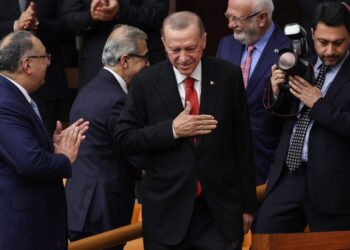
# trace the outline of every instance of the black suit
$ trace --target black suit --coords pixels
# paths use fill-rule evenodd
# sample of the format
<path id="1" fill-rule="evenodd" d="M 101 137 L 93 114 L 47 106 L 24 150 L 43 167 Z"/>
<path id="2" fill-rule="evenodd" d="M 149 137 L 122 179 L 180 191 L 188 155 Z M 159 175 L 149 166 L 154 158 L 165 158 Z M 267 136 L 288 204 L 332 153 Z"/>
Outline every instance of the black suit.
<path id="1" fill-rule="evenodd" d="M 208 58 L 202 58 L 202 87 L 200 99 L 200 114 L 212 114 L 218 121 L 218 127 L 211 134 L 204 136 L 198 136 L 194 146 L 192 138 L 186 138 L 174 139 L 172 128 L 172 121 L 183 109 L 172 65 L 167 61 L 156 65 L 134 77 L 132 87 L 121 115 L 116 133 L 117 146 L 126 153 L 148 153 L 150 159 L 144 179 L 143 200 L 143 233 L 145 241 L 150 241 L 162 244 L 175 245 L 184 239 L 187 230 L 189 226 L 195 201 L 196 181 L 198 177 L 202 185 L 202 192 L 213 218 L 221 233 L 230 240 L 238 239 L 242 234 L 242 212 L 254 212 L 256 207 L 255 192 L 255 177 L 248 118 L 247 104 L 241 74 L 239 68 L 220 59 Z"/>
<path id="2" fill-rule="evenodd" d="M 106 41 L 115 24 L 126 24 L 138 27 L 146 32 L 148 36 L 147 42 L 150 55 L 150 62 L 153 63 L 165 59 L 162 43 L 160 39 L 160 29 L 163 19 L 167 16 L 169 8 L 169 0 L 120 0 L 120 9 L 116 19 L 108 22 L 94 22 L 90 13 L 90 7 L 92 0 L 66 0 L 63 7 L 63 15 L 68 26 L 75 35 L 84 35 L 80 58 L 80 63 L 79 86 L 80 89 L 93 78 L 102 66 L 101 55 Z"/>
<path id="3" fill-rule="evenodd" d="M 33 96 L 38 105 L 45 124 L 51 135 L 56 125 L 56 120 L 59 119 L 59 107 L 60 103 L 64 97 L 66 89 L 66 79 L 64 69 L 64 65 L 61 48 L 60 47 L 65 36 L 64 30 L 59 18 L 62 4 L 63 4 L 64 0 L 35 0 L 37 16 L 39 23 L 38 30 L 35 32 L 37 36 L 43 43 L 47 50 L 52 56 L 51 63 L 46 72 L 45 84 L 36 91 Z M 17 0 L 2 0 L 0 3 L 0 39 L 13 31 L 14 21 L 19 18 L 20 14 L 19 4 Z"/>
<path id="4" fill-rule="evenodd" d="M 329 87 L 325 96 L 316 102 L 311 110 L 311 117 L 314 121 L 310 134 L 308 145 L 308 156 L 307 169 L 295 174 L 288 173 L 285 166 L 285 161 L 292 129 L 296 121 L 295 117 L 286 119 L 284 125 L 280 142 L 275 154 L 275 160 L 270 171 L 265 199 L 257 223 L 257 232 L 269 233 L 299 231 L 308 223 L 312 231 L 350 229 L 350 201 L 346 194 L 350 192 L 349 150 L 350 146 L 350 77 L 349 73 L 350 63 L 349 55 Z M 285 229 L 285 225 L 272 222 L 270 218 L 282 213 L 282 207 L 291 200 L 286 190 L 286 180 L 301 179 L 300 175 L 304 175 L 301 185 L 305 185 L 305 190 L 298 190 L 307 196 L 307 204 L 303 208 L 306 213 L 306 218 L 293 228 Z M 297 112 L 300 102 L 292 98 L 293 103 L 279 102 L 285 107 L 290 107 L 290 113 Z M 325 222 L 330 219 L 329 225 L 322 225 L 321 217 Z M 307 214 L 310 207 L 318 211 Z M 282 206 L 281 200 L 287 201 Z M 298 193 L 297 186 L 295 191 L 291 193 Z M 279 107 L 277 102 L 275 108 Z M 313 214 L 317 212 L 317 217 Z"/>
<path id="5" fill-rule="evenodd" d="M 75 121 L 76 119 L 83 118 L 90 121 L 89 129 L 87 133 L 86 138 L 81 145 L 77 159 L 73 167 L 72 178 L 67 182 L 66 189 L 68 212 L 68 229 L 71 231 L 80 232 L 86 235 L 91 235 L 99 233 L 129 224 L 130 224 L 135 198 L 134 185 L 138 170 L 131 164 L 129 160 L 117 154 L 113 142 L 112 132 L 114 131 L 120 110 L 124 103 L 125 99 L 125 93 L 116 79 L 108 70 L 102 69 L 92 81 L 82 90 L 78 94 L 73 104 L 70 115 L 70 120 Z"/>

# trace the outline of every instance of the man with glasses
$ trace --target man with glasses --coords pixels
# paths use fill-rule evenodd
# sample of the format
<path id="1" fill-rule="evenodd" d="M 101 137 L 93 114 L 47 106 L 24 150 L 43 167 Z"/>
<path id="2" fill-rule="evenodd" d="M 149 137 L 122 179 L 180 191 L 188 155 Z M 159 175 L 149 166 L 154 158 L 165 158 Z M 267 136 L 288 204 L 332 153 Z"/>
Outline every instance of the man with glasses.
<path id="1" fill-rule="evenodd" d="M 240 69 L 236 66 L 221 59 L 202 56 L 206 45 L 206 33 L 199 17 L 194 12 L 175 12 L 163 21 L 162 37 L 168 60 L 155 65 L 135 76 L 115 132 L 115 137 L 118 149 L 125 154 L 146 153 L 149 160 L 145 166 L 146 173 L 143 180 L 142 199 L 143 233 L 145 250 L 240 250 L 243 233 L 249 229 L 256 206 L 255 187 L 255 178 L 247 106 Z"/>
<path id="2" fill-rule="evenodd" d="M 98 73 L 78 94 L 72 106 L 70 117 L 71 122 L 78 117 L 83 117 L 90 121 L 90 128 L 86 139 L 80 149 L 77 160 L 73 168 L 73 178 L 67 182 L 66 189 L 68 208 L 68 224 L 70 241 L 73 241 L 122 226 L 130 224 L 135 198 L 135 181 L 140 174 L 141 161 L 137 158 L 128 158 L 118 154 L 113 139 L 113 132 L 117 124 L 118 117 L 133 76 L 143 69 L 149 66 L 146 41 L 147 35 L 137 28 L 125 25 L 119 25 L 111 33 L 103 49 L 102 60 L 104 67 Z M 123 249 L 122 245 L 112 249 Z"/>
<path id="3" fill-rule="evenodd" d="M 62 124 L 58 122 L 52 141 L 46 130 L 36 104 L 29 95 L 37 89 L 44 83 L 46 70 L 50 64 L 46 50 L 41 41 L 29 32 L 25 31 L 17 31 L 6 36 L 0 43 L 0 189 L 0 249 L 21 249 L 32 250 L 42 249 L 67 250 L 66 200 L 62 180 L 71 176 L 72 164 L 75 160 L 82 140 L 89 124 L 80 119 L 62 132 Z"/>
<path id="4" fill-rule="evenodd" d="M 272 19 L 274 7 L 272 0 L 229 0 L 227 9 L 225 15 L 228 21 L 228 27 L 233 30 L 233 34 L 223 38 L 218 46 L 217 56 L 224 59 L 241 66 L 244 79 L 249 110 L 256 168 L 256 186 L 265 183 L 268 175 L 273 156 L 279 137 L 279 132 L 274 131 L 273 125 L 269 114 L 265 109 L 262 102 L 265 86 L 271 74 L 271 67 L 275 62 L 278 50 L 284 48 L 290 47 L 290 42 L 280 29 L 276 27 Z"/>

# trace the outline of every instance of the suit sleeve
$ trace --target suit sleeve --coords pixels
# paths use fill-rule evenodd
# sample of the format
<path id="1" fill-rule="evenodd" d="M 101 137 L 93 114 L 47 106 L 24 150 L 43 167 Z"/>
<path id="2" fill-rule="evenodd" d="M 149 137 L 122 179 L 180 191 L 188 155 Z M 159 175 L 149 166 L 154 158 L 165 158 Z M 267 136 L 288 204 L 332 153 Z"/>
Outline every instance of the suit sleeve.
<path id="1" fill-rule="evenodd" d="M 172 120 L 166 120 L 153 124 L 149 124 L 147 120 L 146 102 L 145 102 L 143 94 L 145 90 L 141 88 L 141 83 L 139 77 L 134 77 L 131 89 L 126 99 L 126 103 L 121 112 L 117 126 L 114 132 L 114 138 L 117 149 L 127 154 L 137 154 L 150 153 L 170 147 L 176 146 L 176 141 L 174 138 L 172 130 Z"/>
<path id="2" fill-rule="evenodd" d="M 96 25 L 90 14 L 90 3 L 86 3 L 82 0 L 65 0 L 62 7 L 62 17 L 66 26 L 73 34 L 78 35 L 82 35 L 95 27 Z"/>
<path id="3" fill-rule="evenodd" d="M 234 129 L 233 127 L 234 138 L 236 138 L 235 143 L 236 152 L 233 153 L 236 155 L 238 165 L 240 172 L 241 183 L 242 187 L 243 207 L 243 212 L 254 212 L 256 208 L 256 194 L 255 173 L 255 169 L 253 153 L 252 148 L 252 142 L 250 130 L 249 116 L 248 109 L 247 100 L 244 88 L 243 80 L 241 71 L 239 70 L 237 74 L 235 87 L 234 120 Z"/>
<path id="4" fill-rule="evenodd" d="M 6 165 L 14 168 L 16 172 L 22 175 L 42 179 L 53 179 L 70 177 L 71 173 L 71 166 L 67 157 L 63 155 L 58 155 L 48 151 L 43 145 L 43 139 L 39 139 L 40 136 L 27 115 L 18 111 L 18 106 L 13 105 L 11 108 L 2 108 L 0 112 L 0 147 L 1 161 Z"/>

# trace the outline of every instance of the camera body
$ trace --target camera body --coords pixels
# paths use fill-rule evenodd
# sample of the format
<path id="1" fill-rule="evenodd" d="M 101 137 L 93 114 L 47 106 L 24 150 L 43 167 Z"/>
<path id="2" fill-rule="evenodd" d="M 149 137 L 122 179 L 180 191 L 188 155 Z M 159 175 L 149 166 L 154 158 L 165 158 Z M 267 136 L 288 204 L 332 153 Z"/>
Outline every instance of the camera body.
<path id="1" fill-rule="evenodd" d="M 292 76 L 297 75 L 303 78 L 309 82 L 312 82 L 313 76 L 313 71 L 311 66 L 309 62 L 304 59 L 304 57 L 307 53 L 308 49 L 306 37 L 306 32 L 303 27 L 296 23 L 286 24 L 284 31 L 285 35 L 291 39 L 291 49 L 284 49 L 279 51 L 276 62 L 277 67 L 287 73 L 287 78 L 289 74 Z M 281 90 L 289 90 L 290 87 L 286 78 L 286 82 L 280 85 Z"/>

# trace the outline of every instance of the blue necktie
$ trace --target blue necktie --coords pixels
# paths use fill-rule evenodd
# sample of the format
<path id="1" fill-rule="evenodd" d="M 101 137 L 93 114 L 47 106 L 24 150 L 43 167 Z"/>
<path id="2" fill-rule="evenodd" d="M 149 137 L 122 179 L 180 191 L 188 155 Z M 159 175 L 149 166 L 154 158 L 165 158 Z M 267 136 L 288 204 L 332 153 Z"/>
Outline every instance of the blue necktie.
<path id="1" fill-rule="evenodd" d="M 30 101 L 30 104 L 32 107 L 34 111 L 37 115 L 42 122 L 42 119 L 40 113 L 40 112 L 37 105 L 33 99 Z"/>

